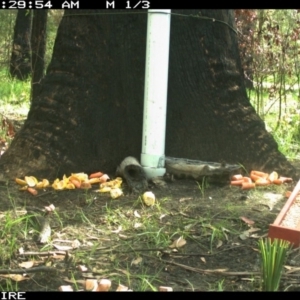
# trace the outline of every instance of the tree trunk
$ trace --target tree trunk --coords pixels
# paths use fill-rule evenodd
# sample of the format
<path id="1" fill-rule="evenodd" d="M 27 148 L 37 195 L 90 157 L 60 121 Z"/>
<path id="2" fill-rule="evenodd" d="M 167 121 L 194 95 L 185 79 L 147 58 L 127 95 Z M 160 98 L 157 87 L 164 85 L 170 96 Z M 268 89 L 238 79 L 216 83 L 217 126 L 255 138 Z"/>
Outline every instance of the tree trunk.
<path id="1" fill-rule="evenodd" d="M 13 47 L 11 56 L 10 67 L 10 75 L 20 80 L 26 80 L 31 73 L 31 60 L 30 47 L 31 25 L 31 10 L 18 10 L 14 30 Z"/>
<path id="2" fill-rule="evenodd" d="M 47 14 L 49 12 L 46 10 L 34 10 L 33 14 L 32 31 L 31 41 L 32 53 L 32 74 L 31 95 L 31 99 L 35 98 L 38 93 L 40 86 L 41 81 L 44 76 L 45 61 L 46 41 Z"/>
<path id="3" fill-rule="evenodd" d="M 0 160 L 0 168 L 7 177 L 31 175 L 52 177 L 73 172 L 93 172 L 97 171 L 114 172 L 118 164 L 127 156 L 140 157 L 141 149 L 146 33 L 147 14 L 129 14 L 125 11 L 117 15 L 102 11 L 98 16 L 96 11 L 83 11 L 78 16 L 78 10 L 67 10 L 60 24 L 55 45 L 52 59 L 38 94 L 33 99 L 28 118 L 23 127 L 17 134 L 8 150 Z M 233 12 L 224 10 L 194 10 L 171 11 L 186 15 L 200 15 L 207 18 L 199 18 L 174 15 L 171 21 L 170 68 L 169 73 L 168 106 L 166 142 L 166 155 L 173 157 L 242 164 L 247 170 L 256 169 L 267 171 L 277 170 L 284 175 L 295 176 L 295 170 L 279 151 L 273 137 L 266 131 L 264 123 L 258 116 L 247 98 L 242 76 Z"/>

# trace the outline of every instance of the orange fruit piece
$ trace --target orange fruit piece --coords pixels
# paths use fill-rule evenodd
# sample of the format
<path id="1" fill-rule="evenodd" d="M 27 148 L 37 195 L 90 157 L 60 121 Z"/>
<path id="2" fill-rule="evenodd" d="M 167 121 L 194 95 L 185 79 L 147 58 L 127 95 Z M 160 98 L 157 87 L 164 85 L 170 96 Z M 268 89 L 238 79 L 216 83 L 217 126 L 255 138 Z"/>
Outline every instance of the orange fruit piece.
<path id="1" fill-rule="evenodd" d="M 268 181 L 269 179 L 271 182 L 275 182 L 273 181 L 278 179 L 278 173 L 274 171 L 271 173 L 270 174 L 268 177 Z"/>
<path id="2" fill-rule="evenodd" d="M 266 186 L 270 184 L 270 181 L 265 178 L 259 178 L 259 179 L 255 181 L 255 184 L 258 186 Z"/>
<path id="3" fill-rule="evenodd" d="M 243 182 L 242 185 L 242 190 L 245 190 L 255 188 L 255 183 L 253 183 Z"/>
<path id="4" fill-rule="evenodd" d="M 231 181 L 230 185 L 231 184 L 233 186 L 241 186 L 244 182 L 242 178 L 241 180 L 237 180 Z"/>
<path id="5" fill-rule="evenodd" d="M 37 195 L 38 194 L 37 190 L 36 190 L 33 188 L 29 187 L 28 189 L 27 187 L 27 191 L 33 195 Z"/>
<path id="6" fill-rule="evenodd" d="M 105 175 L 101 172 L 95 172 L 97 173 L 90 174 L 89 178 L 91 179 L 94 178 L 99 178 L 103 175 Z"/>

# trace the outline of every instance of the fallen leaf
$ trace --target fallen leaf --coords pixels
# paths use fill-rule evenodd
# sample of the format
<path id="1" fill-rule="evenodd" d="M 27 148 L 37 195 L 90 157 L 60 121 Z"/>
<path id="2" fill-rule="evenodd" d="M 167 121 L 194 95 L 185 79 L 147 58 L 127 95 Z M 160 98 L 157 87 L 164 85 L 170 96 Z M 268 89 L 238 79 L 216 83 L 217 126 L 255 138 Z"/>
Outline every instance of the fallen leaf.
<path id="1" fill-rule="evenodd" d="M 24 276 L 20 274 L 10 274 L 6 275 L 2 274 L 4 275 L 0 275 L 0 277 L 7 278 L 8 278 L 14 281 L 18 282 L 26 280 L 27 280 L 31 279 L 27 276 Z"/>
<path id="2" fill-rule="evenodd" d="M 239 235 L 239 237 L 241 240 L 245 240 L 249 238 L 249 233 L 246 231 L 247 232 L 243 232 L 243 233 Z"/>
<path id="3" fill-rule="evenodd" d="M 160 216 L 159 219 L 161 222 L 162 220 L 166 215 L 167 217 L 167 214 L 166 214 L 164 214 Z"/>
<path id="4" fill-rule="evenodd" d="M 228 242 L 229 240 L 228 236 L 226 232 L 230 232 L 230 231 L 222 227 L 222 230 L 225 237 Z"/>
<path id="5" fill-rule="evenodd" d="M 61 245 L 53 244 L 53 248 L 54 246 L 57 250 L 62 251 L 66 251 L 71 250 L 74 248 L 70 246 Z"/>
<path id="6" fill-rule="evenodd" d="M 205 257 L 200 257 L 201 261 L 204 263 L 206 263 L 206 261 Z"/>
<path id="7" fill-rule="evenodd" d="M 256 232 L 262 230 L 259 228 L 255 228 L 253 227 L 249 229 L 248 228 L 247 232 L 250 233 Z"/>
<path id="8" fill-rule="evenodd" d="M 180 198 L 179 202 L 183 202 L 188 200 L 192 200 L 194 198 L 190 197 L 186 197 L 184 198 Z"/>
<path id="9" fill-rule="evenodd" d="M 143 259 L 140 257 L 137 258 L 131 262 L 131 265 L 139 265 L 142 261 Z"/>
<path id="10" fill-rule="evenodd" d="M 240 219 L 245 222 L 245 223 L 249 225 L 253 225 L 255 222 L 243 216 L 241 216 Z"/>
<path id="11" fill-rule="evenodd" d="M 72 240 L 72 248 L 74 249 L 78 248 L 81 244 L 78 240 L 74 240 L 73 242 Z"/>
<path id="12" fill-rule="evenodd" d="M 115 233 L 120 233 L 118 232 L 122 231 L 122 226 L 119 226 L 117 230 L 113 230 L 110 232 Z"/>
<path id="13" fill-rule="evenodd" d="M 250 235 L 251 238 L 254 238 L 259 239 L 264 237 L 265 235 L 266 234 L 262 235 L 259 235 L 255 233 L 255 234 Z"/>
<path id="14" fill-rule="evenodd" d="M 220 248 L 223 244 L 224 243 L 220 240 L 218 240 L 218 242 L 216 246 L 216 248 Z"/>
<path id="15" fill-rule="evenodd" d="M 233 246 L 239 246 L 241 244 L 239 243 L 232 243 Z"/>
<path id="16" fill-rule="evenodd" d="M 34 264 L 34 262 L 32 261 L 26 261 L 28 262 L 24 262 L 17 264 L 21 267 L 27 269 L 31 268 Z"/>
<path id="17" fill-rule="evenodd" d="M 178 248 L 182 247 L 186 244 L 186 240 L 185 240 L 181 237 L 180 237 L 172 243 L 169 247 L 172 248 Z"/>
<path id="18" fill-rule="evenodd" d="M 135 223 L 134 226 L 135 229 L 142 227 L 143 224 L 141 223 Z"/>
<path id="19" fill-rule="evenodd" d="M 241 278 L 241 280 L 245 281 L 249 281 L 253 282 L 254 280 L 254 278 Z"/>
<path id="20" fill-rule="evenodd" d="M 134 216 L 137 218 L 141 218 L 140 214 L 135 210 L 134 212 Z"/>
<path id="21" fill-rule="evenodd" d="M 124 239 L 128 239 L 129 237 L 129 236 L 122 234 L 118 234 L 119 238 Z"/>
<path id="22" fill-rule="evenodd" d="M 13 124 L 9 121 L 7 121 L 8 125 L 7 135 L 11 138 L 13 138 L 15 134 L 15 132 Z"/>

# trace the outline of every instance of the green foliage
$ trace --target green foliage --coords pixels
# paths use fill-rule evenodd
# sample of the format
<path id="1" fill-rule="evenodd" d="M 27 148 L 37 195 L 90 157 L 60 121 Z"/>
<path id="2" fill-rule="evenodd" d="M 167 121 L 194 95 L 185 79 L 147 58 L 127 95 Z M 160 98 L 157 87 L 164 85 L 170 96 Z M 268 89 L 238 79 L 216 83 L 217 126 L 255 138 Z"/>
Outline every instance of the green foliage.
<path id="1" fill-rule="evenodd" d="M 283 267 L 286 260 L 287 254 L 291 244 L 287 241 L 275 239 L 272 241 L 268 237 L 265 241 L 261 239 L 259 242 L 259 246 L 260 250 L 262 263 L 261 267 L 262 271 L 262 289 L 265 291 L 278 291 L 282 273 Z"/>
<path id="2" fill-rule="evenodd" d="M 299 143 L 300 139 L 299 115 L 300 101 L 300 65 L 299 54 L 300 50 L 299 27 L 300 19 L 299 10 L 268 10 L 235 10 L 236 22 L 239 34 L 239 45 L 242 64 L 249 86 L 248 95 L 253 106 L 262 119 L 266 122 L 268 130 L 272 133 L 279 145 L 279 149 L 290 158 L 294 158 L 300 151 Z"/>
<path id="3" fill-rule="evenodd" d="M 17 12 L 16 10 L 1 10 L 0 13 L 0 70 L 0 74 L 2 74 L 3 70 L 8 70 L 9 66 L 12 48 L 13 42 L 13 34 Z M 48 14 L 47 29 L 47 41 L 45 59 L 46 66 L 48 65 L 51 59 L 54 44 L 58 27 L 64 11 L 62 10 L 49 10 Z"/>

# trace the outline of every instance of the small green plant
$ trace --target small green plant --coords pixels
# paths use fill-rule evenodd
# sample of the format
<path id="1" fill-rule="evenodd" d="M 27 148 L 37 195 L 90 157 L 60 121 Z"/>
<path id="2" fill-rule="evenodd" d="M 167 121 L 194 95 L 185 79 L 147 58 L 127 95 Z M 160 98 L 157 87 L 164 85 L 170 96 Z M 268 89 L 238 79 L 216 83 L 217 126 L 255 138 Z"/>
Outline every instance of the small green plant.
<path id="1" fill-rule="evenodd" d="M 203 198 L 205 194 L 205 190 L 209 187 L 209 184 L 206 177 L 204 176 L 202 179 L 201 185 L 197 180 L 196 182 L 200 191 L 202 195 Z"/>
<path id="2" fill-rule="evenodd" d="M 262 287 L 263 291 L 278 291 L 279 286 L 281 278 L 283 266 L 286 260 L 287 254 L 290 248 L 290 244 L 288 241 L 277 239 L 272 240 L 269 238 L 264 241 L 262 238 L 259 242 L 259 247 L 261 255 Z"/>
<path id="3" fill-rule="evenodd" d="M 224 291 L 224 279 L 219 281 L 217 283 L 217 291 Z"/>

